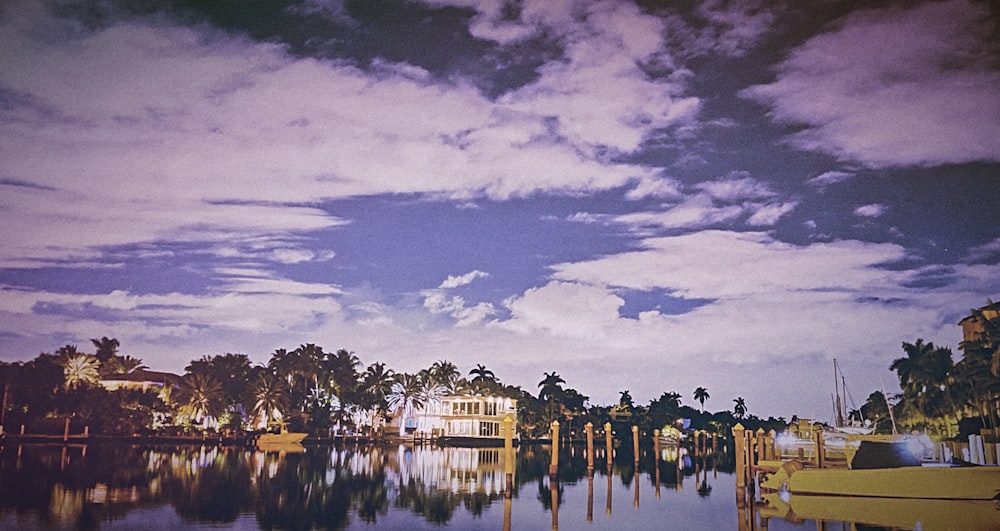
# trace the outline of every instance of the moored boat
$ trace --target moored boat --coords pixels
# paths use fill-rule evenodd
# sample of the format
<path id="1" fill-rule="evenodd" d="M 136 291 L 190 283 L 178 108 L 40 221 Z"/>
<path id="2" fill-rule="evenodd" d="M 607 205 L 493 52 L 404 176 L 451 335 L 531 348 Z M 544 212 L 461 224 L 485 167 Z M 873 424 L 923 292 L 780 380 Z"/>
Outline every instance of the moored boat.
<path id="1" fill-rule="evenodd" d="M 1000 497 L 1000 466 L 987 466 L 955 467 L 946 465 L 930 466 L 906 466 L 894 468 L 854 469 L 806 469 L 800 461 L 787 461 L 760 483 L 761 490 L 793 494 L 894 498 L 958 500 L 993 500 Z"/>
<path id="2" fill-rule="evenodd" d="M 844 522 L 895 529 L 997 529 L 997 506 L 990 500 L 950 500 L 928 499 L 882 498 L 847 496 L 801 495 L 788 497 L 777 493 L 764 493 L 758 511 L 761 517 L 783 519 L 790 522 L 800 523 L 804 520 L 814 520 L 824 522 Z"/>
<path id="3" fill-rule="evenodd" d="M 293 444 L 299 444 L 305 439 L 308 434 L 306 433 L 284 431 L 280 433 L 263 433 L 259 435 L 256 441 L 258 445 L 270 445 Z"/>

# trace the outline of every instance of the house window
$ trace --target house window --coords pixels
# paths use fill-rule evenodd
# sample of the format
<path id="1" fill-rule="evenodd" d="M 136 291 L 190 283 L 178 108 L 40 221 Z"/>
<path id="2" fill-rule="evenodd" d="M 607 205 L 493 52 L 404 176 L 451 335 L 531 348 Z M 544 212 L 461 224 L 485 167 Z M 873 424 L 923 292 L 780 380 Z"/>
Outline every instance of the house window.
<path id="1" fill-rule="evenodd" d="M 490 416 L 497 416 L 497 404 L 494 402 L 487 402 L 485 405 L 485 415 Z"/>
<path id="2" fill-rule="evenodd" d="M 481 422 L 480 425 L 480 431 L 479 435 L 485 437 L 495 437 L 499 435 L 500 431 L 500 427 L 499 423 L 495 422 Z"/>

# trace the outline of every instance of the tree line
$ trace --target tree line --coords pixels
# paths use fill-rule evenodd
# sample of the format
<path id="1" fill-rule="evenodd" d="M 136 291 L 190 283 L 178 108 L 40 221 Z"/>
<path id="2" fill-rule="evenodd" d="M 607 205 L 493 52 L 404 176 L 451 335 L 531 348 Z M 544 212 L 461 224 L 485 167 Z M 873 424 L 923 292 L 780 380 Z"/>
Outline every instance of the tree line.
<path id="1" fill-rule="evenodd" d="M 785 419 L 762 419 L 749 415 L 743 397 L 735 398 L 733 411 L 710 413 L 703 411 L 709 390 L 699 386 L 691 396 L 701 410 L 682 404 L 682 394 L 670 391 L 644 405 L 636 404 L 628 390 L 621 391 L 619 403 L 603 406 L 590 404 L 589 398 L 570 386 L 557 372 L 546 372 L 534 391 L 503 383 L 492 370 L 479 363 L 465 374 L 453 363 L 442 359 L 417 372 L 396 372 L 380 361 L 364 366 L 358 356 L 346 349 L 330 351 L 310 342 L 295 349 L 276 349 L 265 363 L 254 365 L 246 354 L 206 355 L 191 361 L 174 381 L 165 373 L 153 373 L 140 359 L 119 353 L 120 342 L 113 338 L 92 339 L 94 354 L 83 352 L 75 345 L 68 345 L 25 362 L 0 363 L 0 381 L 3 387 L 2 423 L 8 431 L 25 424 L 30 427 L 59 426 L 66 417 L 96 433 L 124 435 L 180 431 L 253 431 L 282 426 L 291 430 L 323 435 L 342 432 L 370 434 L 384 426 L 392 415 L 405 417 L 446 396 L 465 395 L 497 396 L 517 399 L 520 434 L 525 438 L 546 437 L 552 421 L 559 420 L 565 438 L 580 438 L 587 421 L 599 427 L 610 421 L 623 436 L 636 424 L 647 434 L 667 426 L 679 426 L 688 418 L 686 428 L 708 430 L 724 436 L 734 423 L 780 429 Z M 138 389 L 133 386 L 110 390 L 101 383 L 130 378 L 141 379 L 167 378 L 166 386 Z"/>
<path id="2" fill-rule="evenodd" d="M 120 343 L 116 338 L 91 339 L 94 354 L 83 352 L 71 344 L 24 362 L 0 363 L 3 398 L 0 421 L 8 431 L 21 425 L 42 426 L 68 417 L 100 434 L 142 434 L 160 430 L 228 430 L 234 432 L 260 430 L 280 424 L 292 430 L 321 434 L 337 432 L 370 433 L 383 427 L 392 414 L 406 418 L 426 405 L 450 395 L 500 396 L 518 400 L 518 422 L 522 438 L 546 437 L 552 420 L 560 420 L 562 437 L 581 438 L 586 422 L 600 427 L 609 421 L 617 432 L 627 435 L 634 424 L 646 434 L 673 425 L 725 435 L 737 421 L 749 428 L 781 431 L 787 422 L 783 417 L 762 419 L 750 414 L 743 397 L 734 397 L 732 410 L 710 413 L 703 410 L 710 391 L 698 386 L 690 396 L 700 409 L 682 403 L 683 394 L 668 390 L 646 404 L 636 404 L 628 390 L 621 391 L 618 403 L 597 406 L 555 372 L 545 372 L 534 390 L 505 384 L 493 371 L 479 363 L 465 374 L 451 361 L 440 360 L 417 372 L 397 372 L 378 361 L 366 366 L 348 349 L 329 351 L 313 343 L 273 351 L 266 363 L 254 365 L 245 354 L 206 355 L 189 362 L 184 373 L 161 388 L 108 390 L 100 383 L 148 371 L 141 359 L 119 353 Z M 881 434 L 896 430 L 924 430 L 945 438 L 998 427 L 1000 407 L 1000 315 L 978 309 L 970 313 L 981 329 L 960 344 L 961 358 L 954 362 L 952 349 L 921 340 L 902 344 L 904 356 L 894 359 L 889 368 L 898 376 L 901 392 L 887 397 L 880 390 L 870 394 L 866 402 L 851 415 L 865 419 Z M 984 309 L 996 309 L 992 302 Z"/>
<path id="3" fill-rule="evenodd" d="M 985 308 L 973 309 L 968 318 L 978 324 L 978 330 L 958 345 L 963 355 L 955 362 L 952 349 L 919 339 L 911 343 L 901 343 L 904 356 L 894 359 L 889 368 L 897 375 L 902 392 L 892 397 L 892 416 L 883 392 L 877 392 L 871 394 L 859 413 L 877 425 L 879 431 L 889 432 L 893 418 L 900 429 L 928 431 L 944 438 L 978 433 L 982 428 L 997 429 L 1000 410 L 1000 316 L 995 312 L 997 305 L 991 301 Z"/>

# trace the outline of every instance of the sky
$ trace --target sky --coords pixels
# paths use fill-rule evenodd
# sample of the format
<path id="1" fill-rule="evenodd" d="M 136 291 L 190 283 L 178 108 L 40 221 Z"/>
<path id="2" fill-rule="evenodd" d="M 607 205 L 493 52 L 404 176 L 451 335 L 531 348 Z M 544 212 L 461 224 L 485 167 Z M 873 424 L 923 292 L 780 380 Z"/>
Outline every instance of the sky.
<path id="1" fill-rule="evenodd" d="M 0 361 L 26 360 L 70 343 L 92 353 L 91 338 L 112 337 L 152 369 L 177 372 L 204 355 L 243 353 L 263 364 L 275 349 L 314 343 L 410 373 L 447 359 L 466 373 L 481 362 L 503 381 L 536 393 L 545 373 L 554 371 L 596 405 L 616 404 L 623 389 L 640 405 L 674 390 L 691 406 L 695 387 L 708 388 L 707 410 L 730 410 L 739 396 L 754 415 L 831 419 L 836 358 L 856 407 L 873 391 L 900 389 L 888 365 L 918 338 L 959 351 L 959 319 L 1000 296 L 1000 16 L 996 3 L 963 0 L 890 2 L 726 0 L 664 2 L 615 0 L 288 0 L 222 1 L 8 0 L 0 8 Z"/>

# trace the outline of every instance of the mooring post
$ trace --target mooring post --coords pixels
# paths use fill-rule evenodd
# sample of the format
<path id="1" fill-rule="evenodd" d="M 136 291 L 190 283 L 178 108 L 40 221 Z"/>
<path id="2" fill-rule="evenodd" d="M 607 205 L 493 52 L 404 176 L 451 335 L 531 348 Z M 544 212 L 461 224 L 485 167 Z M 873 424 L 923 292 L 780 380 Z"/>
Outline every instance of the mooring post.
<path id="1" fill-rule="evenodd" d="M 559 437 L 559 424 L 558 420 L 554 420 L 551 424 L 551 446 L 552 450 L 551 455 L 551 462 L 549 472 L 551 476 L 556 476 L 558 469 Z"/>
<path id="2" fill-rule="evenodd" d="M 513 420 L 508 414 L 503 421 L 505 457 L 504 468 L 505 466 L 505 498 L 512 498 L 512 486 L 514 466 L 515 459 L 513 449 Z"/>
<path id="3" fill-rule="evenodd" d="M 610 422 L 606 422 L 604 426 L 605 431 L 606 447 L 606 454 L 607 468 L 609 471 L 612 469 L 613 459 L 613 443 L 612 439 L 613 435 L 612 430 L 612 426 Z"/>
<path id="4" fill-rule="evenodd" d="M 825 462 L 825 452 L 823 436 L 821 430 L 816 430 L 815 435 L 816 459 L 816 464 L 817 468 L 824 468 L 826 463 Z"/>
<path id="5" fill-rule="evenodd" d="M 640 458 L 639 455 L 639 430 L 638 426 L 632 426 L 631 430 L 633 435 L 633 442 L 634 462 L 638 463 Z"/>
<path id="6" fill-rule="evenodd" d="M 735 448 L 734 455 L 735 453 L 736 478 L 737 496 L 740 497 L 740 489 L 745 489 L 746 485 L 746 470 L 747 466 L 745 445 L 746 441 L 744 434 L 745 428 L 738 422 L 732 429 Z"/>
<path id="7" fill-rule="evenodd" d="M 592 472 L 594 468 L 594 459 L 593 455 L 594 449 L 593 430 L 593 426 L 592 422 L 587 422 L 585 426 L 587 449 L 587 468 L 588 472 Z"/>
<path id="8" fill-rule="evenodd" d="M 756 436 L 756 462 L 759 463 L 759 462 L 767 459 L 766 455 L 767 449 L 766 450 L 765 433 L 762 427 L 757 429 Z"/>
<path id="9" fill-rule="evenodd" d="M 769 431 L 767 440 L 768 446 L 767 459 L 772 460 L 777 459 L 776 442 L 776 431 L 773 429 Z"/>

